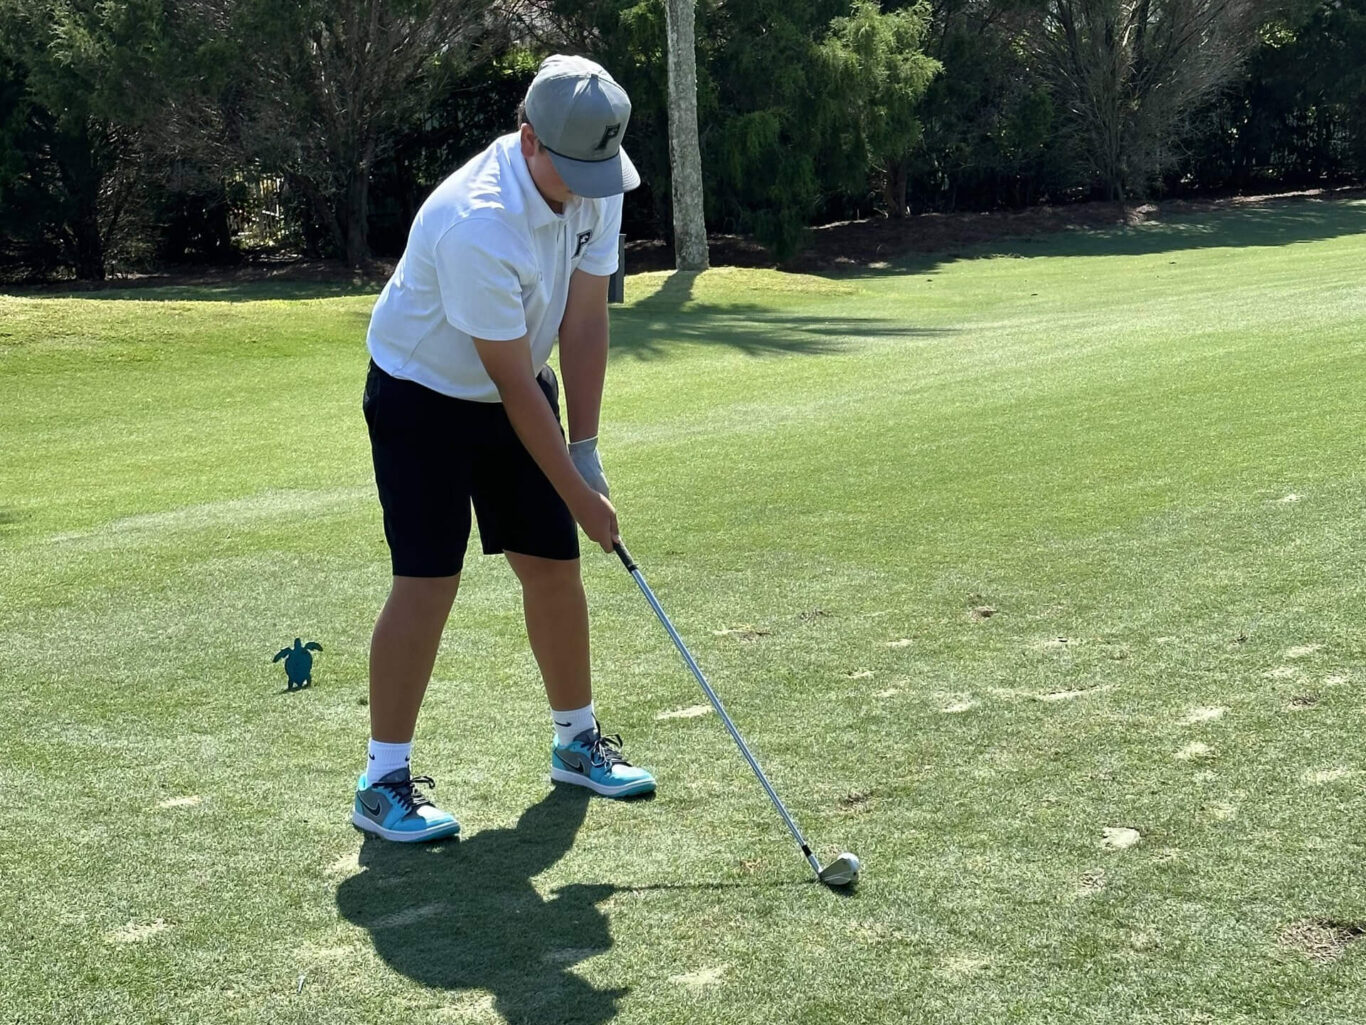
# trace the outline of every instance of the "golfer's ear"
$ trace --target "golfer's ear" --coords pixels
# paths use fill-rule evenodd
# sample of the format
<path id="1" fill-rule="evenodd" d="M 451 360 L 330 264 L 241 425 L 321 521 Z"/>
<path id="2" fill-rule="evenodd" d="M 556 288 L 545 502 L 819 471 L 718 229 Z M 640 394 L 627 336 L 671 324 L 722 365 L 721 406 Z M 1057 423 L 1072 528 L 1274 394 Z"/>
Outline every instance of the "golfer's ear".
<path id="1" fill-rule="evenodd" d="M 537 140 L 533 127 L 528 123 L 522 123 L 520 130 L 520 145 L 523 156 L 529 158 L 535 155 L 537 147 Z"/>

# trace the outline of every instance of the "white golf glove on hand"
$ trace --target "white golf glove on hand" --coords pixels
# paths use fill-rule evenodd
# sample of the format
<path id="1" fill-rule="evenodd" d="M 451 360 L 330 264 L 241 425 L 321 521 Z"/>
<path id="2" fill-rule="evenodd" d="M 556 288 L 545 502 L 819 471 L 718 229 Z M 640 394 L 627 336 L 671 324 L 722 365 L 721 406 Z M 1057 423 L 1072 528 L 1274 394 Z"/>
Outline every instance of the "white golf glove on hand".
<path id="1" fill-rule="evenodd" d="M 604 474 L 600 457 L 597 448 L 597 436 L 569 443 L 568 448 L 573 464 L 588 485 L 594 490 L 605 497 L 610 498 L 610 490 Z"/>

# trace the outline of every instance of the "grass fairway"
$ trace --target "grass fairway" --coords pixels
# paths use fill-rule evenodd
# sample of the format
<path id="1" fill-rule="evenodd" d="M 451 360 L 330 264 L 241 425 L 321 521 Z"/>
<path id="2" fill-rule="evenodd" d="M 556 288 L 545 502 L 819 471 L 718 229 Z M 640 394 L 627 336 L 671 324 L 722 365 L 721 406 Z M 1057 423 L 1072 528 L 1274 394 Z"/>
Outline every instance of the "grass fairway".
<path id="1" fill-rule="evenodd" d="M 602 444 L 626 543 L 822 858 L 848 848 L 864 858 L 864 883 L 849 897 L 813 885 L 791 840 L 619 562 L 585 551 L 600 712 L 662 784 L 651 803 L 587 802 L 547 786 L 549 724 L 507 566 L 472 554 L 417 737 L 416 761 L 466 828 L 462 841 L 419 850 L 363 843 L 346 819 L 367 733 L 366 646 L 388 573 L 359 405 L 371 295 L 308 296 L 267 287 L 0 299 L 0 682 L 6 753 L 0 761 L 0 1022 L 85 1023 L 609 1022 L 642 1023 L 1348 1023 L 1366 1018 L 1366 868 L 1363 858 L 1363 396 L 1366 392 L 1366 202 L 1289 203 L 1107 233 L 1072 233 L 831 279 L 734 270 L 632 277 L 615 323 Z M 313 689 L 289 694 L 272 655 L 296 636 L 321 642 Z"/>

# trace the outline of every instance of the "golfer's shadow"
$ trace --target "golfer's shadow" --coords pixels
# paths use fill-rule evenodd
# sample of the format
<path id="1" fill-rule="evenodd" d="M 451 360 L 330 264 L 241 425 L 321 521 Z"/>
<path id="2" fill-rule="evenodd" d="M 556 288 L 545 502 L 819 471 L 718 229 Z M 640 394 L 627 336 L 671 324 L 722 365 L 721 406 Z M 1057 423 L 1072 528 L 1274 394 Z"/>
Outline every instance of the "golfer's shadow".
<path id="1" fill-rule="evenodd" d="M 340 884 L 336 900 L 343 918 L 370 931 L 377 953 L 395 970 L 427 987 L 491 991 L 496 1011 L 510 1023 L 599 1025 L 614 1017 L 625 990 L 597 990 L 569 970 L 574 963 L 607 950 L 612 944 L 606 917 L 596 906 L 615 892 L 613 886 L 576 884 L 562 887 L 544 900 L 530 881 L 565 855 L 586 815 L 590 794 L 580 787 L 558 787 L 524 813 L 514 829 L 484 830 L 465 840 L 434 845 L 402 845 L 366 836 L 359 858 L 363 871 Z"/>

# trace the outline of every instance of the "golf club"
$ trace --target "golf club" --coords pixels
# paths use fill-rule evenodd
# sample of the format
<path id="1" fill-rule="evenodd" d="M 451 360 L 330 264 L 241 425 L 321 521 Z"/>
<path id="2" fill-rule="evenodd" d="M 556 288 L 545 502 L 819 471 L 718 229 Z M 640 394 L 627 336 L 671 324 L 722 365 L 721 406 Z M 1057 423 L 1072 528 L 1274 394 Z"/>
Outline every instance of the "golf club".
<path id="1" fill-rule="evenodd" d="M 813 854 L 794 821 L 765 775 L 718 698 L 644 579 L 628 550 L 619 541 L 614 544 L 614 550 L 634 579 L 718 714 L 743 755 L 799 845 L 803 854 L 820 881 L 831 887 L 842 887 L 854 884 L 858 879 L 860 868 L 859 858 L 851 853 L 845 851 L 823 868 Z"/>

